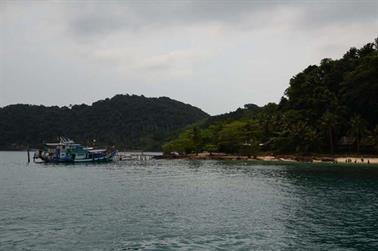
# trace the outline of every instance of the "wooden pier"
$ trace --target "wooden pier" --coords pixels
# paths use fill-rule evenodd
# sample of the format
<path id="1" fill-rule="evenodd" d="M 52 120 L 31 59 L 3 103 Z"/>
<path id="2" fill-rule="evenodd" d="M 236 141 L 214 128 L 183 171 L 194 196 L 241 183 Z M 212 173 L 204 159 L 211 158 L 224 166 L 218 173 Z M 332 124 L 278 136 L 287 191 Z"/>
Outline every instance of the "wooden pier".
<path id="1" fill-rule="evenodd" d="M 142 152 L 143 153 L 122 153 L 122 152 L 117 154 L 115 160 L 120 161 L 145 161 L 153 159 L 156 155 L 150 154 L 146 154 Z"/>

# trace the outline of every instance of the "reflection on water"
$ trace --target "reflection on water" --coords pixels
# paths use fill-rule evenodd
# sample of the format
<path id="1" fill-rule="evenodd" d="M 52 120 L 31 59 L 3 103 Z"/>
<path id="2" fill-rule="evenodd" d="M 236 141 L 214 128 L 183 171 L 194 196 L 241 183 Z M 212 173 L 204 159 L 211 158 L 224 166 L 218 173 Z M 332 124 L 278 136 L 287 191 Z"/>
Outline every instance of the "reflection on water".
<path id="1" fill-rule="evenodd" d="M 0 152 L 0 250 L 68 250 L 177 249 L 217 249 L 221 250 L 240 249 L 265 249 L 269 250 L 286 249 L 310 249 L 317 250 L 340 249 L 376 250 L 378 246 L 378 167 L 364 167 L 299 164 L 291 165 L 276 165 L 236 161 L 205 161 L 165 160 L 141 162 L 134 161 L 92 165 L 65 165 L 25 164 L 25 153 Z"/>

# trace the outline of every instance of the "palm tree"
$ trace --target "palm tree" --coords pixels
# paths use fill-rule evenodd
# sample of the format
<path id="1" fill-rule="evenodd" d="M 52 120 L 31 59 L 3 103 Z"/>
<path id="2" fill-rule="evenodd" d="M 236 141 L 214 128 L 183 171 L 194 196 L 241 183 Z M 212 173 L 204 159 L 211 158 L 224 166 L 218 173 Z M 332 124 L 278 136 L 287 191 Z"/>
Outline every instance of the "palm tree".
<path id="1" fill-rule="evenodd" d="M 373 133 L 374 141 L 377 152 L 378 154 L 378 126 L 377 124 L 373 130 Z M 378 43 L 378 38 L 377 41 Z"/>
<path id="2" fill-rule="evenodd" d="M 201 143 L 200 129 L 196 126 L 194 126 L 192 130 L 192 140 L 194 145 L 194 149 L 197 156 L 198 155 L 200 148 L 199 150 Z"/>
<path id="3" fill-rule="evenodd" d="M 335 129 L 338 123 L 338 119 L 337 115 L 328 111 L 324 113 L 321 119 L 321 124 L 323 127 L 323 128 L 327 130 L 328 138 L 329 138 L 329 142 L 331 153 L 334 153 L 334 135 Z"/>
<path id="4" fill-rule="evenodd" d="M 367 130 L 366 126 L 366 122 L 360 115 L 356 114 L 354 115 L 353 115 L 350 121 L 350 133 L 354 138 L 355 136 L 357 148 L 357 152 L 360 152 L 360 145 L 361 139 L 363 135 L 366 131 Z"/>

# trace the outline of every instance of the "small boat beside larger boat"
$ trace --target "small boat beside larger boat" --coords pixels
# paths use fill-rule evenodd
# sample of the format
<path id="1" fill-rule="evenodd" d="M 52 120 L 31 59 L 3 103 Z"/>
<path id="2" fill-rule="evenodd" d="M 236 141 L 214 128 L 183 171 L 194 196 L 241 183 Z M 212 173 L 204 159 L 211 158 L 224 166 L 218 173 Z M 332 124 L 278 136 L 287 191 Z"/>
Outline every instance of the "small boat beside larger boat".
<path id="1" fill-rule="evenodd" d="M 94 149 L 91 147 L 85 147 L 69 139 L 60 136 L 60 141 L 57 143 L 46 143 L 44 150 L 38 150 L 34 155 L 33 159 L 39 159 L 47 163 L 74 163 L 97 162 L 108 162 L 112 161 L 117 152 L 115 149 Z"/>

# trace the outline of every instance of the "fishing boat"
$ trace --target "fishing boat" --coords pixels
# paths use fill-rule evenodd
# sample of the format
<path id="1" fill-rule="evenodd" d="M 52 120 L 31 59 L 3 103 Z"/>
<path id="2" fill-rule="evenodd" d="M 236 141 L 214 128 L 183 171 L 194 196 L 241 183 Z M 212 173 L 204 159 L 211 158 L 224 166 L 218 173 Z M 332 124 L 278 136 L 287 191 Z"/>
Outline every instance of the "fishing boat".
<path id="1" fill-rule="evenodd" d="M 72 140 L 64 137 L 60 137 L 59 142 L 55 143 L 46 143 L 44 149 L 39 150 L 35 152 L 33 159 L 48 163 L 75 163 L 98 162 L 108 162 L 112 161 L 117 152 L 114 148 L 110 149 L 95 149 L 92 147 L 85 147 L 81 145 L 76 143 Z"/>

